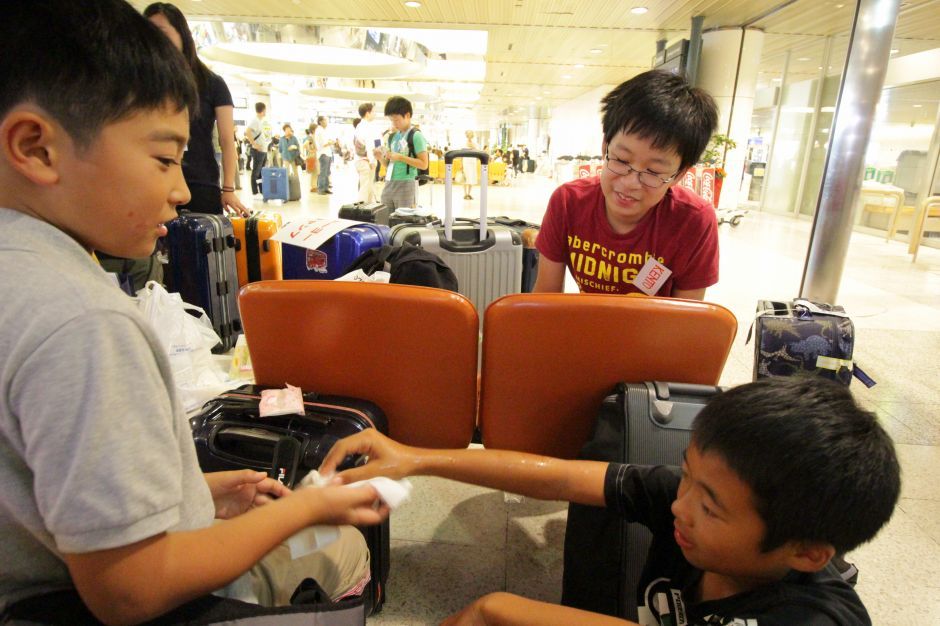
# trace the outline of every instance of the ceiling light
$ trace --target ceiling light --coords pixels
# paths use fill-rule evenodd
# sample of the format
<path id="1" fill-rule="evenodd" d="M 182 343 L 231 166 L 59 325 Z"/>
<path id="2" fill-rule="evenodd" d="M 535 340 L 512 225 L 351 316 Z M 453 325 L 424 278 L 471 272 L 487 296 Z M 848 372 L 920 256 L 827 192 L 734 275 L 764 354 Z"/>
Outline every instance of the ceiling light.
<path id="1" fill-rule="evenodd" d="M 890 52 L 890 54 L 897 54 L 899 51 L 899 49 L 891 49 Z"/>
<path id="2" fill-rule="evenodd" d="M 635 7 L 631 9 L 631 13 L 636 15 L 640 15 L 644 14 L 648 12 L 648 8 L 646 7 Z"/>
<path id="3" fill-rule="evenodd" d="M 404 3 L 405 6 L 411 8 L 419 8 L 422 6 L 421 3 L 415 0 L 409 0 L 405 2 Z"/>
<path id="4" fill-rule="evenodd" d="M 594 48 L 589 51 L 592 54 L 600 54 L 604 51 L 600 48 Z"/>
<path id="5" fill-rule="evenodd" d="M 797 59 L 797 61 L 804 62 L 810 61 L 812 59 L 809 57 L 801 57 Z"/>
<path id="6" fill-rule="evenodd" d="M 566 75 L 562 75 L 562 79 L 569 80 L 573 77 L 572 76 L 568 74 L 564 74 Z"/>
<path id="7" fill-rule="evenodd" d="M 835 4 L 835 8 L 838 9 L 840 9 L 844 7 L 846 5 L 839 3 L 841 4 Z"/>
<path id="8" fill-rule="evenodd" d="M 542 93 L 545 95 L 550 95 L 551 92 L 547 90 L 543 91 Z"/>
<path id="9" fill-rule="evenodd" d="M 781 82 L 782 79 L 780 78 L 772 78 L 771 80 L 774 82 Z"/>
<path id="10" fill-rule="evenodd" d="M 541 96 L 536 96 L 535 99 L 537 100 L 541 100 L 544 98 Z M 917 105 L 916 105 L 914 106 L 919 106 Z"/>
<path id="11" fill-rule="evenodd" d="M 581 69 L 585 67 L 584 64 L 582 64 L 578 63 L 580 64 L 576 64 L 573 66 L 577 69 Z"/>
<path id="12" fill-rule="evenodd" d="M 923 105 L 921 104 L 913 104 L 912 106 L 915 108 L 922 108 Z"/>

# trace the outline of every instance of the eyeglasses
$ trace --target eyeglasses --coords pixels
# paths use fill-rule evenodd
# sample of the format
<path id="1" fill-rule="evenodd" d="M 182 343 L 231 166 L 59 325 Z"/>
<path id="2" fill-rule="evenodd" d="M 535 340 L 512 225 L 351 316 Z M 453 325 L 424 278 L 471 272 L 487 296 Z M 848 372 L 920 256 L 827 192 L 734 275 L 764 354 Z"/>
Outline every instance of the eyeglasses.
<path id="1" fill-rule="evenodd" d="M 632 173 L 636 173 L 641 184 L 650 188 L 659 188 L 673 181 L 676 175 L 664 178 L 651 172 L 638 170 L 634 168 L 625 161 L 609 156 L 609 148 L 605 155 L 605 159 L 607 163 L 607 169 L 612 173 L 618 176 L 627 176 Z"/>

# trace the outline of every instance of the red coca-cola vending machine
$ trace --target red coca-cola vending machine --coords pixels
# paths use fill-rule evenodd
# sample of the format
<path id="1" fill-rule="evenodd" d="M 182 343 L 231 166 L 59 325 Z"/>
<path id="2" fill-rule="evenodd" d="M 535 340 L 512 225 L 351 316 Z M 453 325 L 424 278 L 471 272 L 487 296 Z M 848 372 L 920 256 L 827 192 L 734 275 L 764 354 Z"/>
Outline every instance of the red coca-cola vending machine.
<path id="1" fill-rule="evenodd" d="M 690 167 L 679 181 L 679 185 L 687 188 L 698 194 L 698 167 Z"/>
<path id="2" fill-rule="evenodd" d="M 699 194 L 702 198 L 710 203 L 714 206 L 717 204 L 715 196 L 715 168 L 708 167 L 710 168 L 703 168 L 701 172 L 701 186 Z"/>

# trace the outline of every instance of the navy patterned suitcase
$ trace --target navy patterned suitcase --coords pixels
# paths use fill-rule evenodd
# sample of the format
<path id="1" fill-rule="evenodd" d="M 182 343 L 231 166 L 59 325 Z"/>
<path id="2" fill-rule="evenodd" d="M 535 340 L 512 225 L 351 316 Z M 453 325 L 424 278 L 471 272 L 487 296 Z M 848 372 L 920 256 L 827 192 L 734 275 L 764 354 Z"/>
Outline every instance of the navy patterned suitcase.
<path id="1" fill-rule="evenodd" d="M 366 251 L 388 243 L 390 229 L 386 225 L 363 223 L 342 230 L 315 250 L 305 248 L 285 243 L 282 247 L 283 265 L 283 279 L 319 279 L 332 280 L 344 275 L 356 259 Z"/>
<path id="2" fill-rule="evenodd" d="M 771 376 L 787 376 L 805 372 L 814 374 L 848 385 L 853 376 L 854 325 L 842 307 L 812 302 L 798 299 L 790 302 L 759 300 L 753 331 L 755 335 L 755 354 L 753 376 L 754 380 Z"/>
<path id="3" fill-rule="evenodd" d="M 237 243 L 231 221 L 224 216 L 181 211 L 179 217 L 167 224 L 168 265 L 164 274 L 168 291 L 179 293 L 185 302 L 201 307 L 212 321 L 214 329 L 222 340 L 213 351 L 224 352 L 234 347 L 237 337 L 242 331 L 237 301 L 238 284 L 235 254 Z"/>
<path id="4" fill-rule="evenodd" d="M 278 443 L 282 437 L 294 438 L 300 446 L 295 467 L 286 473 L 294 478 L 283 482 L 291 488 L 313 469 L 318 469 L 328 452 L 339 439 L 358 433 L 367 428 L 374 428 L 388 435 L 387 419 L 382 409 L 370 402 L 354 398 L 304 393 L 304 415 L 296 414 L 259 418 L 260 392 L 267 387 L 246 385 L 222 394 L 206 403 L 199 414 L 189 419 L 200 466 L 206 472 L 240 469 L 270 471 Z M 370 553 L 371 580 L 367 588 L 366 613 L 378 613 L 384 602 L 390 562 L 390 537 L 389 524 L 388 520 L 379 525 L 359 528 L 366 540 Z M 340 466 L 340 470 L 355 466 L 361 459 L 348 458 Z"/>

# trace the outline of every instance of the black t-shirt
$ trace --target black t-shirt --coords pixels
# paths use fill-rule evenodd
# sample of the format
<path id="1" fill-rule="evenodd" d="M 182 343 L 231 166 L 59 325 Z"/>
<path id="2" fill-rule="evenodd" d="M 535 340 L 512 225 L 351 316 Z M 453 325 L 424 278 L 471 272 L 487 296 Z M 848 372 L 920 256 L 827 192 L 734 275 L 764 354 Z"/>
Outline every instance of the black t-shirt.
<path id="1" fill-rule="evenodd" d="M 821 571 L 811 574 L 791 571 L 783 580 L 719 600 L 700 602 L 691 601 L 703 572 L 687 562 L 674 539 L 671 506 L 676 497 L 680 478 L 679 469 L 670 467 L 648 467 L 610 463 L 605 480 L 605 496 L 608 507 L 630 521 L 641 523 L 651 530 L 653 538 L 638 590 L 641 624 L 663 626 L 793 626 L 840 626 L 871 625 L 870 618 L 855 591 L 844 582 L 831 564 Z M 661 616 L 655 601 L 668 603 L 669 615 Z"/>
<path id="2" fill-rule="evenodd" d="M 219 187 L 219 167 L 215 159 L 215 150 L 212 139 L 213 127 L 216 121 L 215 108 L 222 106 L 233 106 L 233 100 L 224 79 L 209 71 L 207 87 L 204 93 L 199 94 L 198 114 L 192 118 L 190 125 L 190 140 L 183 158 L 182 168 L 187 185 L 195 185 Z M 232 138 L 221 138 L 221 140 L 232 141 Z"/>

